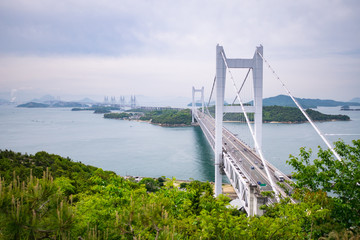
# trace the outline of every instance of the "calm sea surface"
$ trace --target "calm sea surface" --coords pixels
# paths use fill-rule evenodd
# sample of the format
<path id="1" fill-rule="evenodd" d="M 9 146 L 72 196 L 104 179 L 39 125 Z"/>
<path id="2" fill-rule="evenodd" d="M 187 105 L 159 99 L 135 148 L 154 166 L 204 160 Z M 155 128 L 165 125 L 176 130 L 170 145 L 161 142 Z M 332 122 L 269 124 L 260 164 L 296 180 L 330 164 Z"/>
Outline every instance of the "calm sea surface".
<path id="1" fill-rule="evenodd" d="M 161 176 L 172 177 L 179 179 L 193 179 L 214 181 L 213 153 L 199 127 L 161 127 L 141 122 L 104 119 L 102 114 L 94 114 L 90 111 L 83 111 L 73 112 L 68 108 L 48 108 L 38 109 L 18 108 L 11 106 L 0 106 L 0 149 L 10 149 L 14 151 L 31 154 L 41 151 L 57 154 L 87 164 L 113 171 L 121 175 L 127 175 L 157 177 Z M 298 155 L 300 147 L 309 147 L 316 151 L 318 146 L 326 146 L 308 123 L 303 124 L 263 124 L 263 151 L 267 160 L 286 173 L 291 173 L 292 169 L 286 164 L 289 154 Z M 318 110 L 324 113 L 339 114 L 348 114 L 353 121 L 341 122 L 330 122 L 316 123 L 322 132 L 326 134 L 343 134 L 326 136 L 332 143 L 340 138 L 349 143 L 354 139 L 360 139 L 360 111 L 344 112 L 336 108 L 319 108 Z M 236 123 L 225 123 L 226 127 L 252 146 L 252 141 L 246 124 Z"/>

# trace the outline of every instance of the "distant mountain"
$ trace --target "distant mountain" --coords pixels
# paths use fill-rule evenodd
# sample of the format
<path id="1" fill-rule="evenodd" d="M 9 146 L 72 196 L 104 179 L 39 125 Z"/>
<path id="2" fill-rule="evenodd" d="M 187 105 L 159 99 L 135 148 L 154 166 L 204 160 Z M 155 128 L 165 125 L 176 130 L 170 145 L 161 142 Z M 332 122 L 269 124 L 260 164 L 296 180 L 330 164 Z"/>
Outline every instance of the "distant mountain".
<path id="1" fill-rule="evenodd" d="M 17 107 L 32 108 L 46 108 L 50 106 L 48 104 L 33 102 L 29 102 L 27 103 L 18 105 Z"/>
<path id="2" fill-rule="evenodd" d="M 355 102 L 360 103 L 360 98 L 354 98 L 349 101 L 351 102 Z"/>
<path id="3" fill-rule="evenodd" d="M 342 106 L 346 105 L 351 106 L 360 106 L 360 102 L 344 102 L 332 100 L 311 99 L 301 98 L 295 98 L 303 108 L 316 108 L 321 106 L 328 107 Z M 286 106 L 293 107 L 297 106 L 295 104 L 289 96 L 283 95 L 279 95 L 277 96 L 263 99 L 263 106 Z"/>
<path id="4" fill-rule="evenodd" d="M 40 97 L 42 98 L 36 99 L 31 100 L 31 102 L 35 102 L 42 103 L 54 101 L 57 99 L 53 96 L 51 95 L 43 95 L 45 96 Z"/>
<path id="5" fill-rule="evenodd" d="M 91 99 L 86 97 L 86 98 L 81 99 L 81 100 L 75 102 L 82 103 L 95 103 L 97 102 Z"/>

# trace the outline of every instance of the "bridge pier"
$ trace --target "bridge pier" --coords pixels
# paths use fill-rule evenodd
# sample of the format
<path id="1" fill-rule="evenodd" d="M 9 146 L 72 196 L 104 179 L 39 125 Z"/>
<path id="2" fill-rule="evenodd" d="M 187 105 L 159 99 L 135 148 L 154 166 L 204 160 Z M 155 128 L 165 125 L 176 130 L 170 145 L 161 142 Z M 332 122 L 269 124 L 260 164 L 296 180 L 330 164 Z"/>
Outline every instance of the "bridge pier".
<path id="1" fill-rule="evenodd" d="M 224 154 L 224 171 L 233 187 L 238 197 L 240 204 L 244 209 L 250 217 L 256 215 L 260 216 L 265 212 L 259 208 L 263 205 L 267 203 L 267 197 L 261 195 L 259 185 L 253 182 L 240 165 L 227 154 Z"/>

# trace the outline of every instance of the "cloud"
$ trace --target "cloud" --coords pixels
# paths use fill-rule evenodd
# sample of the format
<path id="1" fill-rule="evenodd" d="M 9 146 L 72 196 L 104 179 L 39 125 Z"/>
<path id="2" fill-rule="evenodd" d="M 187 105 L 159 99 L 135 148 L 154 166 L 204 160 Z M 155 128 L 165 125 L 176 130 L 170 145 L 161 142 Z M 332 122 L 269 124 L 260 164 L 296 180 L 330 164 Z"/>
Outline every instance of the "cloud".
<path id="1" fill-rule="evenodd" d="M 72 1 L 15 0 L 0 2 L 0 60 L 4 65 L 0 66 L 0 86 L 8 89 L 34 86 L 65 91 L 75 91 L 115 91 L 113 85 L 124 91 L 145 94 L 175 94 L 173 88 L 177 89 L 178 95 L 185 95 L 192 85 L 205 86 L 211 85 L 214 72 L 215 56 L 215 47 L 217 43 L 223 45 L 228 57 L 247 58 L 252 56 L 256 46 L 263 43 L 265 56 L 281 70 L 292 85 L 302 80 L 302 85 L 297 86 L 300 90 L 304 84 L 314 84 L 314 79 L 307 72 L 313 72 L 317 86 L 327 84 L 327 93 L 330 98 L 340 78 L 345 78 L 351 88 L 344 91 L 354 94 L 353 89 L 358 86 L 358 74 L 360 31 L 359 19 L 360 5 L 358 1 L 340 1 L 336 0 L 302 1 L 265 0 L 223 1 L 208 0 L 182 1 L 108 0 L 104 1 L 86 0 Z M 315 96 L 320 93 L 308 91 L 310 95 Z M 162 92 L 155 86 L 163 86 Z M 335 64 L 342 69 L 333 68 Z M 347 97 L 345 92 L 341 98 Z M 316 70 L 308 69 L 315 66 Z"/>

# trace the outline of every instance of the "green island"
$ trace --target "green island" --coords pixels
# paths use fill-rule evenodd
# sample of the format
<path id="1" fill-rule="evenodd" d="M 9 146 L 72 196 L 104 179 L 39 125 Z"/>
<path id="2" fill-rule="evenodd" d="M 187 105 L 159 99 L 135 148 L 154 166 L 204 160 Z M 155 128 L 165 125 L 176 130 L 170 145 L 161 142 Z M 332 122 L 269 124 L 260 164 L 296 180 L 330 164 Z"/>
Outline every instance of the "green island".
<path id="1" fill-rule="evenodd" d="M 179 185 L 175 183 L 175 179 L 155 178 L 144 178 L 138 182 L 133 178 L 125 178 L 108 171 L 45 152 L 39 152 L 34 155 L 22 154 L 7 150 L 0 150 L 0 239 L 180 239 L 360 239 L 360 140 L 354 140 L 350 146 L 340 141 L 335 143 L 336 149 L 342 158 L 342 162 L 335 159 L 329 150 L 319 149 L 315 161 L 310 161 L 311 151 L 301 148 L 298 156 L 291 156 L 287 162 L 295 169 L 296 180 L 292 197 L 299 201 L 295 204 L 286 198 L 275 204 L 262 207 L 266 210 L 263 216 L 248 217 L 245 213 L 229 206 L 230 199 L 222 194 L 214 198 L 213 186 L 208 182 L 192 181 Z"/>
<path id="2" fill-rule="evenodd" d="M 263 122 L 266 123 L 274 122 L 285 123 L 303 123 L 308 121 L 298 108 L 294 107 L 278 106 L 263 106 Z M 310 117 L 313 121 L 346 121 L 350 120 L 350 117 L 346 115 L 336 115 L 324 114 L 318 111 L 310 109 L 305 109 L 306 112 Z M 224 117 L 224 121 L 240 121 L 240 120 L 244 121 L 244 115 L 241 113 L 227 113 Z M 209 112 L 214 115 L 215 110 L 214 106 L 209 108 Z M 248 115 L 253 115 L 253 113 L 248 113 Z"/>
<path id="3" fill-rule="evenodd" d="M 139 120 L 146 121 L 163 126 L 191 126 L 191 109 L 169 109 L 148 111 L 132 109 L 122 113 L 110 113 L 104 114 L 104 118 L 128 120 Z M 307 122 L 307 120 L 298 108 L 293 107 L 275 106 L 263 106 L 263 123 L 271 123 L 275 122 L 280 123 L 302 123 Z M 346 115 L 334 115 L 324 114 L 312 109 L 305 110 L 312 120 L 317 121 L 347 121 L 351 119 Z M 244 115 L 241 113 L 228 113 L 224 115 L 224 121 L 244 121 Z M 209 108 L 210 114 L 214 117 L 215 107 L 213 106 Z M 253 113 L 249 113 L 248 115 L 253 115 Z"/>
<path id="4" fill-rule="evenodd" d="M 191 125 L 191 110 L 189 109 L 184 109 L 180 110 L 174 109 L 168 109 L 164 110 L 159 110 L 148 112 L 146 112 L 144 116 L 140 117 L 140 120 L 146 121 L 150 121 L 155 124 L 166 126 L 177 126 L 182 125 L 187 126 Z"/>
<path id="5" fill-rule="evenodd" d="M 132 116 L 134 115 L 131 113 L 126 113 L 122 112 L 124 113 L 108 113 L 104 114 L 104 118 L 113 119 L 122 119 L 120 120 L 128 119 Z"/>
<path id="6" fill-rule="evenodd" d="M 141 110 L 132 109 L 127 112 L 119 113 L 112 113 L 104 114 L 104 118 L 133 120 L 147 121 L 151 123 L 163 126 L 191 126 L 191 109 L 181 109 L 183 110 L 173 109 L 155 110 L 151 111 Z"/>

